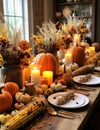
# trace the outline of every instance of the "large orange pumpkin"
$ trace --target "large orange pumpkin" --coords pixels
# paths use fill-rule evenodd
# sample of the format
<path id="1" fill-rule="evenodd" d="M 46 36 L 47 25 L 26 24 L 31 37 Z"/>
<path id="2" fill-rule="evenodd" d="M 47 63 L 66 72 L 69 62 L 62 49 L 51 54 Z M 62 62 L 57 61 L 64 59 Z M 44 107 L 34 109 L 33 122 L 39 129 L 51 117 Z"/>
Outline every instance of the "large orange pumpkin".
<path id="1" fill-rule="evenodd" d="M 7 91 L 3 89 L 2 88 L 0 95 L 0 113 L 2 113 L 7 111 L 11 108 L 13 101 L 11 94 Z"/>
<path id="2" fill-rule="evenodd" d="M 58 64 L 56 58 L 54 57 L 55 56 L 50 53 L 41 53 L 37 55 L 34 60 L 34 65 L 39 66 L 40 66 L 40 71 L 42 76 L 42 72 L 46 70 L 53 71 L 53 72 L 55 75 L 58 68 Z"/>
<path id="3" fill-rule="evenodd" d="M 19 87 L 18 84 L 17 84 L 14 82 L 8 82 L 6 83 L 5 84 L 4 89 L 8 91 L 12 96 L 13 98 L 18 91 L 19 91 Z"/>
<path id="4" fill-rule="evenodd" d="M 79 66 L 83 66 L 85 61 L 85 49 L 83 47 L 77 46 L 75 47 L 73 47 L 72 50 L 72 56 L 73 62 L 77 63 Z"/>

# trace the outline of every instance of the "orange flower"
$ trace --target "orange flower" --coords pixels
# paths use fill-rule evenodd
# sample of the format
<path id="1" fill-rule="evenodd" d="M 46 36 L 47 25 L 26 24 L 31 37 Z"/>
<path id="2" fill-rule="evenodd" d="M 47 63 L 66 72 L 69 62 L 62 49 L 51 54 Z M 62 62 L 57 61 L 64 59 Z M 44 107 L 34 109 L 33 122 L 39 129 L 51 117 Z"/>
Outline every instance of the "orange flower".
<path id="1" fill-rule="evenodd" d="M 30 43 L 29 42 L 25 40 L 21 40 L 19 43 L 19 47 L 24 51 L 28 50 L 30 47 Z"/>

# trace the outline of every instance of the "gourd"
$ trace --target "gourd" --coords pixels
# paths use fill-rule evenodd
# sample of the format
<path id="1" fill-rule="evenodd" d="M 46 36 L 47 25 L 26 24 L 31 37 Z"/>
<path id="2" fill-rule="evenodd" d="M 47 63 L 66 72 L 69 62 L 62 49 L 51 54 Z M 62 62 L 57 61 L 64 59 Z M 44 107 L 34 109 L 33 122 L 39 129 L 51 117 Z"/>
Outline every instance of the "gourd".
<path id="1" fill-rule="evenodd" d="M 19 87 L 18 84 L 17 84 L 14 82 L 9 82 L 5 83 L 4 89 L 8 91 L 12 96 L 14 99 L 14 97 L 17 91 L 18 92 L 19 91 Z"/>
<path id="2" fill-rule="evenodd" d="M 72 50 L 72 58 L 73 62 L 77 63 L 79 66 L 83 66 L 85 61 L 85 49 L 79 46 L 75 46 L 77 47 L 73 47 Z"/>
<path id="3" fill-rule="evenodd" d="M 55 56 L 50 53 L 41 53 L 37 55 L 34 60 L 34 65 L 39 66 L 40 66 L 40 72 L 42 76 L 42 72 L 46 70 L 53 71 L 53 72 L 55 75 L 58 68 L 58 63 L 55 57 L 53 57 Z"/>
<path id="4" fill-rule="evenodd" d="M 61 91 L 65 89 L 67 87 L 65 86 L 60 83 L 56 81 L 54 82 L 49 86 L 55 91 Z"/>
<path id="5" fill-rule="evenodd" d="M 14 116 L 7 122 L 3 125 L 1 126 L 1 130 L 16 130 L 23 126 L 32 119 L 43 111 L 46 110 L 46 106 L 44 102 L 41 100 L 36 100 L 34 101 L 33 101 L 29 103 L 22 109 Z"/>
<path id="6" fill-rule="evenodd" d="M 26 104 L 30 102 L 31 101 L 31 97 L 28 93 L 22 92 L 17 92 L 15 95 L 15 97 L 16 101 Z"/>
<path id="7" fill-rule="evenodd" d="M 10 119 L 12 118 L 12 115 L 8 114 L 7 114 L 3 113 L 5 114 L 0 114 L 0 123 L 4 124 L 5 123 Z"/>
<path id="8" fill-rule="evenodd" d="M 14 108 L 18 110 L 22 109 L 25 105 L 23 104 L 25 103 L 17 102 L 14 104 Z"/>
<path id="9" fill-rule="evenodd" d="M 19 110 L 16 110 L 16 109 L 12 111 L 11 114 L 12 116 L 16 116 L 14 115 L 18 114 Z"/>
<path id="10" fill-rule="evenodd" d="M 97 63 L 100 59 L 100 52 L 97 53 L 86 60 L 85 64 L 87 65 L 88 64 L 92 64 L 96 65 Z"/>
<path id="11" fill-rule="evenodd" d="M 13 101 L 11 94 L 7 91 L 3 89 L 1 89 L 0 98 L 0 113 L 6 112 L 7 111 L 11 108 Z"/>
<path id="12" fill-rule="evenodd" d="M 48 85 L 44 84 L 41 84 L 37 86 L 36 89 L 36 93 L 39 94 L 44 94 L 48 89 Z"/>
<path id="13" fill-rule="evenodd" d="M 92 71 L 93 71 L 93 70 L 95 66 L 94 64 L 87 64 L 89 65 L 85 65 L 79 68 L 72 72 L 72 76 L 74 76 L 86 74 Z"/>

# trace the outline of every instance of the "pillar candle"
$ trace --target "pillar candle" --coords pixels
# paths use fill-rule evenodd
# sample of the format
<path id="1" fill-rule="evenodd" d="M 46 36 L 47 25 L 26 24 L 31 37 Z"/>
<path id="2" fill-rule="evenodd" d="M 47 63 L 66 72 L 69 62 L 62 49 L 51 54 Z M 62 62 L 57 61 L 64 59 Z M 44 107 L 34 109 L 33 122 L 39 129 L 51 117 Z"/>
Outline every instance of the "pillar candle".
<path id="1" fill-rule="evenodd" d="M 95 54 L 95 47 L 89 47 L 89 55 L 91 55 Z"/>
<path id="2" fill-rule="evenodd" d="M 43 78 L 47 78 L 48 82 L 48 86 L 49 85 L 53 82 L 53 72 L 51 71 L 43 71 Z"/>
<path id="3" fill-rule="evenodd" d="M 72 60 L 72 56 L 71 53 L 67 52 L 65 55 L 65 60 L 66 64 L 71 64 Z"/>
<path id="4" fill-rule="evenodd" d="M 75 34 L 74 36 L 74 40 L 75 44 L 77 44 L 79 45 L 81 40 L 80 34 Z M 76 45 L 75 45 L 75 46 L 76 46 Z"/>
<path id="5" fill-rule="evenodd" d="M 40 82 L 40 70 L 38 70 L 35 66 L 35 68 L 31 70 L 31 82 L 33 82 L 35 84 L 39 84 Z"/>

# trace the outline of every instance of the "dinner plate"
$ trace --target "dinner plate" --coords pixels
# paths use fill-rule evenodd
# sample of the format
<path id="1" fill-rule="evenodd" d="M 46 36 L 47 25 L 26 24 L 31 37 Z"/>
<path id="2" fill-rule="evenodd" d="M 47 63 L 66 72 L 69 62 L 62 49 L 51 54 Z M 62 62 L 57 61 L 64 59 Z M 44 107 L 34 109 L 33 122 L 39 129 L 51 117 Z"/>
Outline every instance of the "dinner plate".
<path id="1" fill-rule="evenodd" d="M 70 100 L 64 104 L 62 105 L 57 105 L 57 102 L 58 98 L 59 98 L 65 94 L 67 92 L 56 92 L 58 93 L 51 94 L 48 98 L 49 103 L 50 103 L 55 106 L 57 107 L 71 109 L 76 108 L 80 108 L 86 106 L 89 102 L 88 96 L 87 98 L 85 95 L 84 95 L 76 93 L 74 94 L 75 96 Z"/>
<path id="2" fill-rule="evenodd" d="M 100 71 L 100 66 L 96 66 L 98 67 L 94 67 L 95 72 L 96 71 Z"/>
<path id="3" fill-rule="evenodd" d="M 96 85 L 100 84 L 100 77 L 99 77 L 92 75 L 91 74 L 91 79 L 89 81 L 85 82 L 83 82 L 83 83 L 79 81 L 79 78 L 83 77 L 85 75 L 81 75 L 73 77 L 73 80 L 74 82 L 86 85 Z"/>

